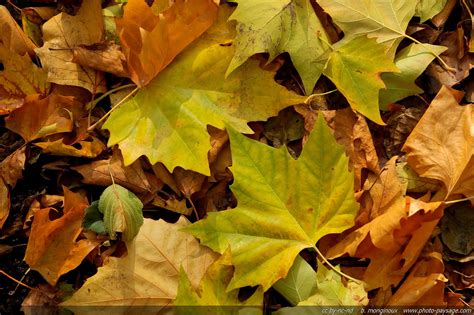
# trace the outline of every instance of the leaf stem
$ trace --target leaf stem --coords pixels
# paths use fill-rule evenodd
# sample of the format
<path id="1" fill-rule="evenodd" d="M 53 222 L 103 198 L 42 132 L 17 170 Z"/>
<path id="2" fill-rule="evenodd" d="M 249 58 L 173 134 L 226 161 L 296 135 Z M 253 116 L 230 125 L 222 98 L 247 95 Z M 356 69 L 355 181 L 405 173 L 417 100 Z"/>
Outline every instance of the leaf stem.
<path id="1" fill-rule="evenodd" d="M 316 246 L 313 246 L 313 248 L 321 259 L 322 259 L 324 263 L 325 263 L 332 269 L 337 273 L 343 277 L 347 278 L 347 279 L 359 284 L 361 283 L 361 281 L 350 276 L 339 270 L 335 268 L 335 266 L 330 263 L 327 259 Z"/>
<path id="2" fill-rule="evenodd" d="M 132 87 L 136 87 L 136 85 L 134 84 L 126 84 L 128 85 L 123 85 L 110 90 L 103 94 L 99 97 L 89 102 L 86 106 L 87 109 L 91 109 L 95 107 L 98 102 L 107 97 L 111 94 L 121 90 L 124 89 Z"/>
<path id="3" fill-rule="evenodd" d="M 309 95 L 304 102 L 305 104 L 310 105 L 312 101 L 315 97 L 320 96 L 327 95 L 335 92 L 339 90 L 335 89 L 333 90 L 321 93 L 317 93 Z"/>
<path id="4" fill-rule="evenodd" d="M 105 119 L 116 109 L 132 96 L 135 93 L 139 90 L 139 87 L 138 86 L 132 91 L 116 104 L 102 117 L 95 123 L 92 126 L 88 127 L 87 131 L 91 131 L 99 124 Z"/>
<path id="5" fill-rule="evenodd" d="M 468 197 L 460 199 L 443 202 L 447 205 L 453 204 L 466 201 L 473 200 L 474 198 L 474 196 L 469 196 L 471 197 Z"/>
<path id="6" fill-rule="evenodd" d="M 404 38 L 405 37 L 422 46 L 423 47 L 436 58 L 445 69 L 451 72 L 455 72 L 457 70 L 447 65 L 445 61 L 430 48 L 415 38 L 407 34 L 404 34 Z"/>
<path id="7" fill-rule="evenodd" d="M 39 290 L 37 289 L 32 287 L 16 279 L 8 274 L 2 270 L 0 270 L 0 274 L 2 274 L 11 280 L 17 283 L 18 284 L 23 286 L 31 290 Z M 13 292 L 12 290 L 11 292 Z"/>

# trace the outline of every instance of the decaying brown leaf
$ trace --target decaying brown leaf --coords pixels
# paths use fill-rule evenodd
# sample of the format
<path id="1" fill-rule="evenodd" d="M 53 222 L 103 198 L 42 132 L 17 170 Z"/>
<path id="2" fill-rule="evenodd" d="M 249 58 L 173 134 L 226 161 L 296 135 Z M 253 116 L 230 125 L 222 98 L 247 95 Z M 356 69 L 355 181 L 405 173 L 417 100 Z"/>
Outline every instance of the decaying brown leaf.
<path id="1" fill-rule="evenodd" d="M 101 241 L 85 239 L 78 240 L 82 230 L 82 219 L 84 214 L 84 210 L 88 205 L 87 200 L 78 193 L 73 193 L 64 187 L 64 214 L 59 218 L 51 221 L 49 217 L 50 208 L 45 208 L 40 210 L 35 213 L 28 245 L 24 259 L 32 270 L 37 270 L 50 284 L 55 285 L 61 275 L 77 267 L 82 261 Z"/>
<path id="2" fill-rule="evenodd" d="M 43 26 L 43 34 L 44 44 L 42 47 L 35 50 L 40 58 L 44 68 L 48 71 L 48 81 L 62 85 L 68 85 L 84 87 L 92 93 L 105 92 L 105 80 L 103 74 L 92 69 L 84 67 L 72 62 L 73 53 L 72 48 L 81 45 L 91 45 L 102 41 L 104 35 L 103 24 L 103 20 L 100 0 L 85 1 L 75 16 L 72 16 L 65 13 L 61 13 L 48 20 Z"/>
<path id="3" fill-rule="evenodd" d="M 90 45 L 82 45 L 72 48 L 73 56 L 72 61 L 80 65 L 96 70 L 110 73 L 122 77 L 127 77 L 129 76 L 126 64 L 126 60 L 120 46 L 112 42 L 105 43 L 101 43 Z"/>
<path id="4" fill-rule="evenodd" d="M 18 54 L 23 56 L 26 52 L 32 57 L 35 55 L 34 50 L 36 46 L 30 39 L 22 30 L 10 14 L 6 7 L 0 5 L 0 44 L 7 48 L 10 52 Z"/>
<path id="5" fill-rule="evenodd" d="M 150 193 L 155 193 L 162 187 L 162 183 L 155 177 L 144 171 L 139 160 L 128 166 L 124 166 L 123 160 L 119 150 L 115 150 L 111 158 L 107 160 L 101 160 L 95 161 L 89 164 L 78 166 L 71 168 L 83 175 L 83 183 L 104 186 L 108 186 L 112 184 L 112 176 L 115 183 L 124 187 L 138 194 L 149 192 Z"/>
<path id="6" fill-rule="evenodd" d="M 443 87 L 432 102 L 424 115 L 408 138 L 403 148 L 407 155 L 407 161 L 411 168 L 421 176 L 439 180 L 445 185 L 445 198 L 455 194 L 461 194 L 467 197 L 474 196 L 474 162 L 473 105 L 458 105 L 463 96 L 462 92 L 447 87 Z"/>
<path id="7" fill-rule="evenodd" d="M 0 229 L 2 228 L 9 214 L 10 208 L 10 193 L 8 188 L 3 179 L 0 176 Z"/>
<path id="8" fill-rule="evenodd" d="M 65 144 L 62 139 L 57 140 L 53 141 L 43 142 L 38 142 L 34 144 L 43 149 L 44 153 L 60 156 L 64 156 L 85 157 L 92 158 L 96 157 L 106 149 L 106 147 L 104 143 L 95 137 L 92 136 L 89 142 L 85 140 L 75 142 L 72 144 Z"/>
<path id="9" fill-rule="evenodd" d="M 367 285 L 367 290 L 378 288 L 389 289 L 392 285 L 396 286 L 403 278 L 406 272 L 412 267 L 439 220 L 443 214 L 444 204 L 439 202 L 429 203 L 407 197 L 398 199 L 386 212 L 351 233 L 328 251 L 327 256 L 332 259 L 346 253 L 353 257 L 359 257 L 370 258 L 370 263 L 365 271 L 363 280 Z"/>
<path id="10" fill-rule="evenodd" d="M 219 1 L 213 0 L 176 0 L 170 7 L 156 16 L 154 10 L 141 0 L 130 0 L 125 7 L 123 18 L 117 21 L 117 32 L 121 40 L 128 63 L 128 68 L 132 80 L 139 86 L 143 86 L 148 83 L 163 69 L 187 46 L 209 28 L 217 17 Z"/>

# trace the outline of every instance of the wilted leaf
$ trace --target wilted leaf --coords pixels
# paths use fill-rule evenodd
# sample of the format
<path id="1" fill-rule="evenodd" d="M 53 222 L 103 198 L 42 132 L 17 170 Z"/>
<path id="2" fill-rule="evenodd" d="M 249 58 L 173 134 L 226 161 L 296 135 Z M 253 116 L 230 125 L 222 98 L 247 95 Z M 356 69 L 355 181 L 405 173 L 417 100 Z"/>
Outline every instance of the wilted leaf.
<path id="1" fill-rule="evenodd" d="M 194 288 L 182 266 L 181 268 L 178 292 L 174 304 L 177 308 L 177 314 L 201 314 L 205 315 L 210 313 L 212 306 L 212 314 L 242 314 L 242 312 L 251 312 L 252 306 L 259 309 L 263 306 L 263 291 L 260 286 L 249 298 L 242 302 L 239 298 L 239 289 L 227 292 L 227 288 L 232 278 L 233 270 L 230 251 L 226 251 L 222 256 L 209 266 L 198 287 Z"/>
<path id="2" fill-rule="evenodd" d="M 112 42 L 108 42 L 106 43 L 101 43 L 90 45 L 81 45 L 73 48 L 72 50 L 73 56 L 72 61 L 80 65 L 96 70 L 110 73 L 122 77 L 129 77 L 125 57 L 120 46 Z"/>
<path id="3" fill-rule="evenodd" d="M 0 163 L 0 177 L 2 177 L 5 183 L 9 185 L 12 188 L 14 188 L 18 180 L 24 177 L 22 173 L 25 166 L 26 157 L 25 153 L 26 149 L 26 146 L 22 146 L 7 157 L 2 161 Z"/>
<path id="4" fill-rule="evenodd" d="M 87 207 L 87 200 L 79 194 L 74 193 L 64 188 L 65 203 L 64 204 L 64 214 L 60 218 L 50 221 L 49 216 L 50 208 L 45 208 L 40 210 L 35 213 L 30 236 L 24 259 L 31 269 L 38 271 L 50 284 L 55 285 L 61 275 L 77 267 L 82 261 L 100 242 L 86 239 L 77 240 L 82 230 L 81 226 L 85 208 Z"/>
<path id="5" fill-rule="evenodd" d="M 402 284 L 388 302 L 388 306 L 431 306 L 443 307 L 447 305 L 444 301 L 444 284 L 447 280 L 443 274 L 444 268 L 443 260 L 441 254 L 436 252 L 432 252 L 421 256 Z"/>
<path id="6" fill-rule="evenodd" d="M 396 286 L 403 278 L 406 272 L 412 267 L 432 233 L 443 213 L 444 204 L 439 202 L 427 203 L 407 197 L 398 200 L 384 213 L 378 216 L 368 223 L 347 235 L 343 240 L 331 248 L 327 254 L 329 259 L 348 254 L 352 257 L 359 257 L 370 258 L 370 263 L 364 274 L 363 281 L 367 284 L 366 289 L 370 290 L 380 287 L 387 289 L 392 285 Z"/>
<path id="7" fill-rule="evenodd" d="M 415 9 L 415 16 L 421 17 L 420 18 L 420 23 L 423 23 L 429 19 L 430 19 L 442 11 L 445 6 L 447 2 L 447 0 L 419 0 L 419 1 Z"/>
<path id="8" fill-rule="evenodd" d="M 4 115 L 9 113 L 22 105 L 25 101 L 25 97 L 36 94 L 46 95 L 50 85 L 46 83 L 47 72 L 39 68 L 31 61 L 30 57 L 26 55 L 22 56 L 11 52 L 6 46 L 2 45 L 0 40 L 0 62 L 3 66 L 4 70 L 0 72 L 0 115 Z"/>
<path id="9" fill-rule="evenodd" d="M 104 225 L 111 239 L 117 239 L 116 234 L 117 232 L 121 233 L 121 239 L 125 241 L 131 241 L 138 233 L 143 223 L 143 212 L 142 214 L 143 205 L 139 198 L 131 192 L 121 186 L 116 184 L 113 184 L 104 190 L 100 197 L 98 207 L 99 211 L 103 213 L 104 217 Z"/>
<path id="10" fill-rule="evenodd" d="M 367 34 L 369 38 L 376 38 L 378 42 L 392 48 L 393 52 L 396 47 L 403 38 L 410 19 L 414 16 L 418 1 L 390 0 L 371 1 L 362 5 L 359 1 L 343 0 L 319 0 L 318 2 L 327 13 L 332 17 L 334 21 L 343 31 L 345 39 L 354 38 Z"/>
<path id="11" fill-rule="evenodd" d="M 237 34 L 235 39 L 236 51 L 227 71 L 229 74 L 245 62 L 249 57 L 257 53 L 269 53 L 270 61 L 283 52 L 289 53 L 293 64 L 301 77 L 306 93 L 311 94 L 315 84 L 321 74 L 326 63 L 329 41 L 324 28 L 315 13 L 309 0 L 280 0 L 276 1 L 254 0 L 231 0 L 239 4 L 229 19 L 237 21 Z"/>
<path id="12" fill-rule="evenodd" d="M 426 44 L 412 44 L 398 52 L 395 58 L 395 65 L 401 71 L 398 73 L 382 73 L 381 77 L 386 85 L 385 89 L 380 90 L 380 105 L 382 109 L 386 109 L 387 104 L 393 103 L 406 97 L 424 92 L 414 82 L 417 77 L 421 75 L 426 68 L 435 58 L 432 52 L 436 53 L 437 56 L 447 49 L 446 47 Z M 427 48 L 428 47 L 433 52 L 428 51 Z"/>
<path id="13" fill-rule="evenodd" d="M 27 53 L 31 56 L 34 56 L 34 50 L 36 46 L 30 39 L 22 30 L 18 25 L 5 6 L 0 5 L 0 43 L 4 46 L 6 50 L 13 54 L 24 55 Z"/>
<path id="14" fill-rule="evenodd" d="M 100 0 L 89 0 L 84 1 L 76 15 L 72 16 L 65 13 L 61 13 L 48 20 L 43 26 L 43 34 L 44 44 L 42 47 L 35 50 L 41 60 L 43 66 L 48 72 L 48 81 L 56 84 L 77 86 L 82 87 L 88 90 L 92 93 L 105 92 L 105 80 L 102 74 L 94 70 L 83 67 L 71 61 L 73 56 L 72 48 L 81 45 L 90 45 L 101 42 L 104 35 L 103 24 L 103 20 Z"/>
<path id="15" fill-rule="evenodd" d="M 247 138 L 230 128 L 229 132 L 233 162 L 232 170 L 234 177 L 232 188 L 238 202 L 238 208 L 209 214 L 206 219 L 198 221 L 185 230 L 199 238 L 203 244 L 221 253 L 230 245 L 235 272 L 228 290 L 245 286 L 262 285 L 266 291 L 273 283 L 286 276 L 299 252 L 305 248 L 312 248 L 321 237 L 330 233 L 337 233 L 352 226 L 358 207 L 353 195 L 353 176 L 348 171 L 347 158 L 342 147 L 337 144 L 324 120 L 320 117 L 298 160 L 294 160 L 285 148 L 275 149 Z"/>
<path id="16" fill-rule="evenodd" d="M 161 188 L 162 184 L 157 178 L 143 170 L 140 161 L 137 161 L 128 166 L 124 166 L 121 154 L 119 150 L 114 150 L 111 158 L 106 160 L 98 160 L 89 164 L 72 167 L 72 169 L 80 173 L 83 177 L 82 183 L 103 186 L 108 186 L 112 184 L 112 178 L 115 183 L 124 187 L 138 194 L 147 192 L 154 193 Z"/>
<path id="17" fill-rule="evenodd" d="M 376 43 L 375 39 L 369 39 L 364 36 L 353 38 L 351 41 L 343 40 L 334 45 L 335 49 L 331 54 L 326 69 L 325 67 L 324 74 L 331 79 L 338 89 L 346 98 L 352 108 L 376 123 L 383 124 L 379 110 L 379 91 L 386 87 L 380 76 L 382 72 L 397 72 L 397 68 L 386 54 L 384 47 Z"/>
<path id="18" fill-rule="evenodd" d="M 292 93 L 275 83 L 273 79 L 274 73 L 260 69 L 256 60 L 251 60 L 232 73 L 229 77 L 225 79 L 225 72 L 234 52 L 234 47 L 226 44 L 233 38 L 232 28 L 225 22 L 231 10 L 225 6 L 220 9 L 220 18 L 210 30 L 184 52 L 152 82 L 146 87 L 140 90 L 136 96 L 112 113 L 103 127 L 110 130 L 109 146 L 118 144 L 122 152 L 126 166 L 142 155 L 147 156 L 151 163 L 162 162 L 170 172 L 177 166 L 206 175 L 210 174 L 207 156 L 210 146 L 206 125 L 211 125 L 222 129 L 226 123 L 241 132 L 252 132 L 247 125 L 247 121 L 262 120 L 275 115 L 283 108 L 303 101 L 304 97 Z"/>
<path id="19" fill-rule="evenodd" d="M 53 134 L 72 131 L 73 125 L 72 108 L 75 104 L 73 98 L 54 94 L 52 94 L 45 98 L 27 102 L 21 107 L 12 112 L 6 119 L 6 127 L 11 130 L 21 135 L 27 142 Z"/>
<path id="20" fill-rule="evenodd" d="M 95 275 L 89 278 L 83 286 L 68 300 L 60 305 L 70 308 L 75 306 L 79 308 L 84 306 L 93 307 L 119 305 L 134 305 L 136 312 L 139 306 L 161 306 L 169 305 L 175 298 L 177 293 L 180 267 L 184 269 L 194 287 L 197 287 L 208 266 L 214 261 L 216 255 L 204 247 L 200 246 L 196 239 L 178 230 L 190 223 L 182 216 L 179 221 L 173 224 L 161 220 L 157 221 L 145 219 L 143 225 L 134 241 L 134 248 L 127 257 L 120 258 L 110 257 L 108 263 L 101 267 Z"/>
<path id="21" fill-rule="evenodd" d="M 218 1 L 208 0 L 178 0 L 162 13 L 158 14 L 142 0 L 129 0 L 125 7 L 123 18 L 117 20 L 117 29 L 128 63 L 128 69 L 132 80 L 139 86 L 146 85 L 161 71 L 185 48 L 209 28 L 217 17 L 218 7 Z"/>
<path id="22" fill-rule="evenodd" d="M 366 119 L 349 108 L 339 110 L 322 112 L 330 127 L 334 130 L 334 136 L 337 142 L 345 147 L 346 154 L 349 158 L 349 164 L 350 170 L 354 172 L 354 185 L 355 191 L 359 191 L 363 184 L 362 174 L 364 169 L 369 170 L 377 175 L 380 170 L 378 157 L 373 142 L 372 137 Z"/>
<path id="23" fill-rule="evenodd" d="M 445 199 L 454 194 L 462 194 L 468 197 L 474 196 L 474 187 L 472 183 L 474 179 L 474 160 L 473 156 L 474 150 L 473 117 L 473 105 L 460 106 L 458 102 L 463 98 L 463 93 L 443 86 L 405 143 L 403 151 L 407 152 L 407 161 L 411 168 L 417 172 L 420 176 L 440 180 L 446 187 Z"/>
<path id="24" fill-rule="evenodd" d="M 63 139 L 55 140 L 57 141 L 39 142 L 35 143 L 35 145 L 43 149 L 43 153 L 50 154 L 58 156 L 64 156 L 83 157 L 92 158 L 96 157 L 106 149 L 105 144 L 96 137 L 91 137 L 91 141 L 78 141 L 70 145 L 64 143 Z"/>

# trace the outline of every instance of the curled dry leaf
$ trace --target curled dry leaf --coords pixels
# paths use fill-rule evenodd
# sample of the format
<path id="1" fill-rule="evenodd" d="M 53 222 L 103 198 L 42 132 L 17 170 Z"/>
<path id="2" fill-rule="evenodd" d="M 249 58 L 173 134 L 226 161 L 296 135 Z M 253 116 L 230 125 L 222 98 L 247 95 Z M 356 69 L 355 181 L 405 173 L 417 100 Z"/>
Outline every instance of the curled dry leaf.
<path id="1" fill-rule="evenodd" d="M 73 130 L 73 108 L 75 104 L 72 98 L 55 94 L 51 94 L 45 98 L 27 102 L 21 107 L 12 112 L 6 119 L 6 127 L 11 130 L 21 135 L 27 142 L 53 134 L 65 132 L 69 132 Z"/>
<path id="2" fill-rule="evenodd" d="M 388 306 L 436 306 L 441 307 L 446 306 L 446 302 L 444 302 L 444 290 L 447 279 L 443 274 L 444 268 L 443 259 L 441 254 L 436 252 L 432 252 L 423 255 L 420 257 L 402 284 L 388 302 Z"/>
<path id="3" fill-rule="evenodd" d="M 193 237 L 181 232 L 180 229 L 190 224 L 185 217 L 181 217 L 175 224 L 168 223 L 162 220 L 157 221 L 145 218 L 144 223 L 129 250 L 128 256 L 120 258 L 110 257 L 108 261 L 94 276 L 90 277 L 82 287 L 68 300 L 60 305 L 73 309 L 77 306 L 79 311 L 81 306 L 105 306 L 134 305 L 134 312 L 140 313 L 139 306 L 152 306 L 156 307 L 169 305 L 175 298 L 178 290 L 179 270 L 183 268 L 194 287 L 197 287 L 207 268 L 216 259 L 216 254 L 204 247 L 200 246 L 198 241 Z"/>
<path id="4" fill-rule="evenodd" d="M 83 177 L 82 183 L 103 186 L 108 186 L 112 184 L 112 177 L 116 184 L 120 185 L 138 194 L 147 193 L 145 192 L 155 193 L 163 186 L 162 182 L 154 176 L 144 171 L 140 161 L 137 161 L 128 166 L 124 166 L 123 160 L 119 150 L 114 150 L 112 157 L 106 160 L 101 160 L 95 161 L 89 164 L 72 167 L 72 169 L 80 173 Z"/>
<path id="5" fill-rule="evenodd" d="M 117 20 L 117 29 L 128 63 L 128 69 L 132 79 L 139 87 L 147 84 L 162 70 L 187 46 L 208 29 L 217 18 L 218 6 L 219 1 L 213 0 L 192 0 L 188 1 L 180 0 L 175 1 L 169 8 L 158 14 L 143 0 L 129 0 L 124 10 L 123 18 Z"/>
<path id="6" fill-rule="evenodd" d="M 48 20 L 43 26 L 43 34 L 44 44 L 42 47 L 35 50 L 41 60 L 44 67 L 48 72 L 48 81 L 62 85 L 69 85 L 82 87 L 88 90 L 92 93 L 105 92 L 105 80 L 103 74 L 94 70 L 79 65 L 71 61 L 73 57 L 73 53 L 71 49 L 80 45 L 90 45 L 101 42 L 104 35 L 103 24 L 103 20 L 100 0 L 89 0 L 84 2 L 75 16 L 72 16 L 65 13 L 61 13 Z"/>
<path id="7" fill-rule="evenodd" d="M 387 289 L 398 284 L 403 278 L 406 272 L 412 267 L 437 224 L 443 214 L 444 204 L 439 202 L 426 203 L 412 198 L 407 197 L 397 199 L 386 212 L 351 233 L 327 252 L 327 258 L 333 258 L 348 254 L 352 257 L 359 257 L 370 258 L 370 263 L 363 276 L 363 281 L 367 283 L 366 290 L 380 288 Z"/>
<path id="8" fill-rule="evenodd" d="M 62 138 L 56 141 L 38 142 L 34 144 L 42 149 L 43 153 L 50 154 L 58 156 L 67 156 L 80 157 L 95 158 L 106 149 L 105 144 L 97 138 L 92 136 L 90 141 L 78 141 L 70 145 L 64 143 Z"/>
<path id="9" fill-rule="evenodd" d="M 86 199 L 78 193 L 73 193 L 64 187 L 64 214 L 59 218 L 51 221 L 49 217 L 50 208 L 45 208 L 40 210 L 35 213 L 30 236 L 24 259 L 31 269 L 38 271 L 50 284 L 55 285 L 61 275 L 77 267 L 82 261 L 101 241 L 85 239 L 77 240 L 81 233 L 82 229 L 82 219 L 84 214 L 84 210 L 88 204 Z"/>
<path id="10" fill-rule="evenodd" d="M 23 54 L 27 53 L 32 57 L 35 55 L 34 50 L 36 46 L 30 39 L 22 30 L 18 25 L 5 6 L 0 5 L 0 43 L 4 45 L 7 50 L 14 54 L 25 55 Z"/>
<path id="11" fill-rule="evenodd" d="M 47 72 L 42 69 L 37 67 L 27 55 L 20 55 L 12 52 L 5 46 L 1 42 L 0 36 L 0 64 L 3 64 L 4 71 L 0 71 L 0 115 L 5 115 L 24 104 L 26 96 L 38 94 L 45 96 L 49 89 L 49 85 L 46 81 L 47 77 Z"/>
<path id="12" fill-rule="evenodd" d="M 22 146 L 4 159 L 4 160 L 0 162 L 0 230 L 5 222 L 9 214 L 10 206 L 10 189 L 15 187 L 18 180 L 23 176 L 22 172 L 24 168 L 26 157 L 25 153 L 26 147 Z"/>
<path id="13" fill-rule="evenodd" d="M 463 96 L 462 92 L 445 87 L 443 87 L 433 101 L 408 138 L 403 148 L 407 155 L 407 161 L 411 168 L 421 176 L 439 180 L 445 185 L 445 198 L 455 194 L 461 194 L 467 197 L 474 196 L 474 187 L 472 183 L 474 179 L 474 162 L 473 105 L 460 106 L 459 102 Z"/>
<path id="14" fill-rule="evenodd" d="M 96 70 L 110 73 L 122 77 L 127 77 L 129 76 L 126 63 L 125 56 L 122 51 L 120 46 L 111 41 L 106 43 L 99 43 L 91 45 L 81 45 L 73 48 L 72 50 L 73 56 L 72 61 L 80 65 Z"/>

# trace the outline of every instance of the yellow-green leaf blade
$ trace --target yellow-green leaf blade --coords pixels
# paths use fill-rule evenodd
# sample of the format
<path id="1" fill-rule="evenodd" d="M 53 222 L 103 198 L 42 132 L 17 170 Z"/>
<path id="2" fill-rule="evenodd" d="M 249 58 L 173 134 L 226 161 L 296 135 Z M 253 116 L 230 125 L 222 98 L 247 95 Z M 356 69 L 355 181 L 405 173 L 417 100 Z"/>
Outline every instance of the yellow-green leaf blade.
<path id="1" fill-rule="evenodd" d="M 256 292 L 246 300 L 242 302 L 239 299 L 239 291 L 238 289 L 227 292 L 226 289 L 233 275 L 233 270 L 230 253 L 228 250 L 208 268 L 197 289 L 194 288 L 188 278 L 183 268 L 181 268 L 177 295 L 174 304 L 179 315 L 188 314 L 192 315 L 197 314 L 209 314 L 209 309 L 204 306 L 212 306 L 212 314 L 232 314 L 245 311 L 246 314 L 251 311 L 256 311 L 262 308 L 263 302 L 263 291 L 261 287 L 257 288 Z"/>
<path id="2" fill-rule="evenodd" d="M 335 49 L 331 55 L 324 73 L 336 86 L 339 90 L 347 99 L 351 107 L 376 123 L 383 124 L 379 110 L 379 91 L 386 87 L 380 76 L 382 72 L 393 72 L 398 70 L 391 60 L 386 54 L 384 46 L 380 45 L 373 39 L 369 39 L 365 36 L 361 36 L 351 40 L 342 40 L 335 45 Z"/>
<path id="3" fill-rule="evenodd" d="M 323 58 L 329 47 L 324 43 L 329 41 L 323 26 L 317 17 L 309 0 L 280 0 L 276 1 L 258 0 L 232 0 L 239 4 L 230 19 L 237 21 L 237 35 L 235 40 L 236 52 L 229 66 L 228 74 L 241 65 L 252 55 L 265 52 L 269 53 L 271 61 L 282 52 L 288 52 L 296 69 L 301 77 L 306 93 L 311 94 L 314 86 L 322 72 L 327 59 Z"/>
<path id="4" fill-rule="evenodd" d="M 381 76 L 387 88 L 380 91 L 380 106 L 383 109 L 389 104 L 397 101 L 409 96 L 423 92 L 424 91 L 415 84 L 416 78 L 421 75 L 428 65 L 436 58 L 433 52 L 438 55 L 447 49 L 447 47 L 427 44 L 422 45 L 414 43 L 398 52 L 395 58 L 395 64 L 400 71 L 400 73 L 383 73 Z"/>
<path id="5" fill-rule="evenodd" d="M 353 195 L 353 175 L 348 172 L 347 161 L 343 148 L 336 143 L 324 121 L 320 116 L 299 160 L 293 160 L 285 148 L 275 149 L 249 139 L 228 128 L 230 138 L 233 161 L 232 171 L 234 175 L 234 183 L 231 188 L 237 197 L 238 205 L 236 209 L 209 214 L 207 218 L 199 221 L 186 229 L 190 233 L 199 238 L 203 244 L 221 253 L 230 245 L 232 253 L 232 261 L 235 267 L 235 273 L 228 290 L 249 285 L 262 285 L 265 291 L 278 280 L 285 277 L 297 254 L 304 248 L 313 247 L 320 238 L 327 234 L 340 232 L 351 226 L 358 207 Z"/>
<path id="6" fill-rule="evenodd" d="M 248 62 L 226 78 L 225 73 L 234 53 L 234 47 L 228 44 L 233 38 L 233 28 L 226 22 L 231 10 L 223 5 L 220 11 L 219 21 L 200 38 L 179 56 L 146 87 L 139 91 L 137 95 L 111 114 L 104 127 L 110 130 L 109 146 L 118 144 L 122 151 L 125 163 L 129 164 L 142 155 L 147 156 L 152 163 L 161 162 L 171 171 L 177 166 L 209 175 L 207 153 L 210 148 L 209 137 L 206 126 L 212 125 L 221 129 L 227 124 L 242 132 L 250 132 L 247 121 L 264 120 L 275 115 L 283 108 L 303 101 L 304 97 L 294 94 L 276 83 L 273 79 L 274 73 L 260 69 L 256 60 Z"/>

